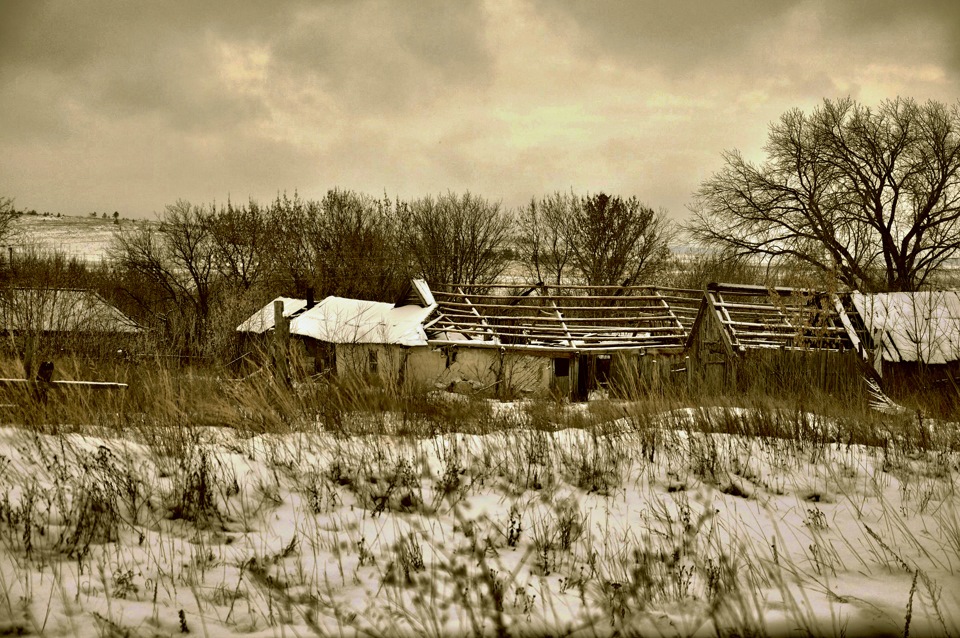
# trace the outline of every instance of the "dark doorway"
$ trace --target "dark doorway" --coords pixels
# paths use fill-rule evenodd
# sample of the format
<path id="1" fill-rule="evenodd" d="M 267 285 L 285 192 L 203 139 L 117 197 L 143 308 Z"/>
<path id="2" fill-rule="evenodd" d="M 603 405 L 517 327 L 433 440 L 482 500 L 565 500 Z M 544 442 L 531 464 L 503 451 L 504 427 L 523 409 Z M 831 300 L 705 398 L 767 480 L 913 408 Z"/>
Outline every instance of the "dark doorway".
<path id="1" fill-rule="evenodd" d="M 612 356 L 610 355 L 597 355 L 595 364 L 596 368 L 595 374 L 597 387 L 608 387 L 610 379 Z"/>
<path id="2" fill-rule="evenodd" d="M 573 400 L 580 402 L 588 400 L 589 394 L 594 376 L 593 372 L 595 360 L 595 357 L 586 356 L 581 357 L 577 357 L 576 363 L 577 373 L 577 379 L 574 393 Z"/>
<path id="3" fill-rule="evenodd" d="M 336 352 L 334 344 L 323 342 L 314 342 L 314 370 L 316 374 L 330 375 L 334 375 L 336 371 Z"/>
<path id="4" fill-rule="evenodd" d="M 568 398 L 570 395 L 570 370 L 571 360 L 568 358 L 553 358 L 554 376 L 552 390 L 558 398 Z"/>

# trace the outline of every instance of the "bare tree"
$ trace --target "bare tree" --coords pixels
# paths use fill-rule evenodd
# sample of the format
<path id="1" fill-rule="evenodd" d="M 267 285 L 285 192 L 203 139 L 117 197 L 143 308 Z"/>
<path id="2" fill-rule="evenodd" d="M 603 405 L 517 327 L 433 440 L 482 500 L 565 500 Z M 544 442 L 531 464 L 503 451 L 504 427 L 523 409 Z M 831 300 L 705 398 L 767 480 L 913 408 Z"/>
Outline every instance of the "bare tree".
<path id="1" fill-rule="evenodd" d="M 297 295 L 305 295 L 307 289 L 315 284 L 317 259 L 316 250 L 311 239 L 318 232 L 322 210 L 319 202 L 302 200 L 295 192 L 292 197 L 285 194 L 276 198 L 267 211 L 268 223 L 267 248 L 266 256 L 267 264 L 267 278 L 271 289 Z"/>
<path id="2" fill-rule="evenodd" d="M 211 231 L 210 221 L 212 214 L 209 209 L 179 199 L 175 204 L 167 206 L 163 221 L 158 225 L 142 225 L 122 229 L 115 233 L 109 255 L 127 275 L 128 282 L 141 282 L 140 286 L 127 288 L 126 292 L 141 304 L 165 330 L 167 336 L 192 353 L 203 346 L 216 294 L 217 274 L 216 266 L 217 254 Z"/>
<path id="3" fill-rule="evenodd" d="M 15 220 L 20 216 L 14 206 L 14 199 L 0 196 L 0 244 L 6 244 L 12 240 L 17 234 L 17 229 L 15 225 Z"/>
<path id="4" fill-rule="evenodd" d="M 692 208 L 694 218 L 687 228 L 695 240 L 741 255 L 755 255 L 771 260 L 795 259 L 851 287 L 868 291 L 908 291 L 920 289 L 960 247 L 960 108 L 931 101 L 920 105 L 909 99 L 887 100 L 874 110 L 849 99 L 827 101 L 808 115 L 799 110 L 788 111 L 770 128 L 764 164 L 746 162 L 738 151 L 724 153 L 725 167 L 699 187 Z"/>
<path id="5" fill-rule="evenodd" d="M 228 201 L 227 205 L 214 210 L 204 221 L 209 225 L 210 236 L 215 248 L 215 261 L 218 272 L 231 287 L 246 291 L 261 283 L 267 268 L 267 245 L 270 229 L 268 212 L 255 201 L 251 200 L 245 205 L 235 205 Z"/>
<path id="6" fill-rule="evenodd" d="M 263 277 L 275 295 L 277 291 L 303 296 L 312 288 L 318 296 L 331 294 L 369 299 L 393 299 L 407 282 L 409 275 L 407 264 L 403 259 L 398 217 L 399 203 L 386 198 L 379 199 L 349 190 L 334 189 L 329 191 L 321 201 L 303 200 L 298 195 L 278 197 L 264 213 L 266 220 L 265 253 L 262 257 Z"/>
<path id="7" fill-rule="evenodd" d="M 593 286 L 622 284 L 626 280 L 636 283 L 648 282 L 662 272 L 670 259 L 669 242 L 672 237 L 672 229 L 664 213 L 657 213 L 634 197 L 625 199 L 601 193 L 583 196 L 556 194 L 531 204 L 521 214 L 521 245 L 526 263 L 543 280 L 552 280 L 558 284 L 573 280 Z"/>
<path id="8" fill-rule="evenodd" d="M 334 189 L 329 191 L 320 204 L 321 215 L 317 219 L 308 240 L 315 260 L 314 283 L 317 290 L 324 293 L 364 299 L 393 301 L 409 280 L 408 268 L 402 254 L 401 235 L 398 216 L 400 204 L 385 197 L 381 199 L 347 190 Z"/>
<path id="9" fill-rule="evenodd" d="M 572 261 L 587 285 L 616 285 L 626 280 L 636 283 L 651 281 L 664 267 L 669 259 L 669 242 L 672 236 L 670 225 L 664 213 L 658 213 L 643 204 L 635 197 L 624 199 L 600 193 L 583 197 L 566 223 L 566 232 L 572 251 Z"/>
<path id="10" fill-rule="evenodd" d="M 14 231 L 13 222 L 19 215 L 14 206 L 14 199 L 0 196 L 0 240 L 8 238 Z"/>
<path id="11" fill-rule="evenodd" d="M 492 203 L 481 197 L 467 192 L 462 195 L 448 193 L 435 198 L 428 196 L 413 201 L 403 216 L 407 251 L 413 262 L 413 268 L 417 275 L 436 283 L 454 283 L 468 285 L 493 282 L 503 273 L 509 260 L 507 251 L 513 219 L 501 210 L 499 203 Z"/>
<path id="12" fill-rule="evenodd" d="M 564 277 L 571 268 L 572 248 L 568 242 L 564 223 L 578 204 L 576 195 L 571 194 L 556 193 L 539 200 L 533 199 L 528 206 L 519 212 L 519 236 L 517 242 L 522 262 L 530 274 L 538 281 L 550 282 L 557 285 L 564 283 Z"/>

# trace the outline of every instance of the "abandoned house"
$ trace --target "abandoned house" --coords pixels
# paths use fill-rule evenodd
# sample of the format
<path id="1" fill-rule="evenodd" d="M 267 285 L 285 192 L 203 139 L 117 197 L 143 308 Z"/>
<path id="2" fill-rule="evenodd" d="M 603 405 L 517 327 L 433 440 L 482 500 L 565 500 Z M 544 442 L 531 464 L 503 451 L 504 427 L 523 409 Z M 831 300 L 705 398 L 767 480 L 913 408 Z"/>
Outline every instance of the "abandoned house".
<path id="1" fill-rule="evenodd" d="M 637 286 L 586 287 L 582 286 L 534 287 L 525 289 L 485 286 L 468 293 L 454 285 L 435 292 L 423 280 L 414 279 L 395 304 L 329 296 L 311 308 L 301 300 L 278 298 L 284 305 L 283 315 L 292 317 L 289 334 L 302 342 L 315 371 L 379 379 L 386 384 L 407 383 L 504 397 L 548 393 L 584 401 L 593 390 L 604 389 L 625 394 L 643 387 L 666 385 L 682 361 L 685 345 L 699 306 L 700 291 Z M 239 333 L 268 334 L 273 328 L 273 301 L 238 327 Z"/>
<path id="2" fill-rule="evenodd" d="M 135 347 L 136 340 L 144 331 L 138 324 L 92 290 L 75 289 L 11 288 L 0 291 L 0 326 L 9 343 L 15 348 L 39 346 L 51 353 L 61 351 L 97 353 L 105 354 Z"/>
<path id="3" fill-rule="evenodd" d="M 850 293 L 850 301 L 871 344 L 872 351 L 870 361 L 882 379 L 882 384 L 887 394 L 896 399 L 918 395 L 925 404 L 951 410 L 960 404 L 960 291 L 927 291 L 908 293 Z"/>
<path id="4" fill-rule="evenodd" d="M 432 292 L 438 304 L 425 329 L 430 347 L 443 354 L 444 368 L 437 378 L 501 396 L 550 393 L 575 400 L 586 400 L 592 391 L 604 389 L 621 396 L 669 383 L 682 354 L 699 305 L 700 291 L 638 286 L 539 286 L 497 294 L 498 286 L 476 286 L 470 292 L 452 285 Z"/>
<path id="5" fill-rule="evenodd" d="M 748 392 L 757 388 L 764 392 L 802 391 L 811 387 L 853 397 L 864 397 L 863 378 L 870 375 L 868 361 L 870 344 L 863 341 L 864 334 L 856 328 L 857 318 L 842 297 L 834 293 L 754 286 L 711 283 L 706 288 L 688 344 L 690 387 L 702 393 Z"/>
<path id="6" fill-rule="evenodd" d="M 362 377 L 379 380 L 388 384 L 398 384 L 423 378 L 421 361 L 428 356 L 428 344 L 423 328 L 424 321 L 434 309 L 433 305 L 423 302 L 396 304 L 360 300 L 329 296 L 296 316 L 290 323 L 290 335 L 302 341 L 315 372 L 334 372 L 340 377 Z"/>
<path id="7" fill-rule="evenodd" d="M 804 391 L 813 388 L 861 400 L 867 397 L 863 379 L 878 381 L 895 396 L 914 388 L 947 390 L 960 399 L 956 378 L 960 373 L 960 295 L 953 293 L 869 295 L 713 283 L 704 291 L 643 286 L 472 286 L 438 286 L 436 291 L 417 278 L 394 304 L 329 296 L 313 306 L 308 300 L 278 297 L 236 328 L 246 338 L 263 339 L 273 331 L 277 301 L 289 321 L 289 335 L 303 344 L 309 370 L 345 377 L 360 377 L 390 385 L 411 384 L 507 398 L 530 395 L 550 395 L 582 401 L 599 389 L 621 397 L 666 389 L 707 393 Z"/>

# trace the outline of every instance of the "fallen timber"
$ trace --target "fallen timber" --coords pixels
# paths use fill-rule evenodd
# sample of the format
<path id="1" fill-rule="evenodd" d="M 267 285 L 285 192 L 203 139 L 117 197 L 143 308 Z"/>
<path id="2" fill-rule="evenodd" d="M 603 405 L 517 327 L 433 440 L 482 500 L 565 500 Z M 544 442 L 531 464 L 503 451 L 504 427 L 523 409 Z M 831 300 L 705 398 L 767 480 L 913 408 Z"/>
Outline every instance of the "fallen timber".
<path id="1" fill-rule="evenodd" d="M 49 390 L 57 390 L 81 389 L 98 391 L 105 390 L 126 390 L 129 384 L 116 382 L 72 380 L 53 380 L 53 373 L 54 367 L 52 362 L 47 361 L 42 363 L 35 377 L 31 379 L 25 378 L 0 378 L 0 390 L 9 389 L 21 389 L 33 396 L 42 400 L 46 399 Z"/>

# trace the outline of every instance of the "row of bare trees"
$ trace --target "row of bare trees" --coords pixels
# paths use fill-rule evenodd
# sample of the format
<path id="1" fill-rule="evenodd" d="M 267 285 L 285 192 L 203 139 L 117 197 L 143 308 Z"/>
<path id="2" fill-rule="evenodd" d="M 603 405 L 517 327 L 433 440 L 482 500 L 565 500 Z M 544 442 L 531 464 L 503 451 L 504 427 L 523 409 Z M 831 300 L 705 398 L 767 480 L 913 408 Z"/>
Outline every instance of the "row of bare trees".
<path id="1" fill-rule="evenodd" d="M 111 251 L 111 261 L 97 270 L 101 289 L 108 288 L 114 301 L 167 337 L 166 342 L 180 351 L 209 346 L 213 334 L 227 335 L 251 310 L 276 295 L 333 295 L 393 301 L 412 276 L 468 286 L 504 279 L 599 286 L 650 282 L 699 287 L 707 280 L 785 282 L 778 272 L 788 271 L 792 280 L 817 285 L 831 283 L 867 291 L 915 291 L 933 282 L 960 249 L 960 107 L 898 98 L 871 109 L 850 99 L 827 101 L 811 113 L 790 110 L 771 126 L 764 162 L 752 163 L 735 150 L 724 154 L 724 168 L 701 184 L 691 204 L 692 219 L 678 229 L 665 216 L 635 199 L 605 194 L 556 193 L 533 201 L 518 211 L 506 211 L 497 203 L 471 193 L 451 193 L 405 201 L 334 189 L 318 201 L 283 195 L 266 205 L 257 202 L 199 205 L 181 200 L 168 206 L 160 224 L 121 225 Z M 672 261 L 668 245 L 679 231 L 704 250 L 671 269 L 672 282 L 659 279 Z M 9 229 L 13 202 L 0 198 L 0 237 Z"/>
<path id="2" fill-rule="evenodd" d="M 250 311 L 277 295 L 322 297 L 328 295 L 394 301 L 413 277 L 422 277 L 433 283 L 457 283 L 468 287 L 500 280 L 514 264 L 517 278 L 555 282 L 604 285 L 648 279 L 666 266 L 672 230 L 665 218 L 636 200 L 606 195 L 556 194 L 513 213 L 478 195 L 449 193 L 406 202 L 339 189 L 331 190 L 319 201 L 284 195 L 265 205 L 255 202 L 200 205 L 181 200 L 167 207 L 160 224 L 121 225 L 110 250 L 110 263 L 117 276 L 117 286 L 137 317 L 156 328 L 181 352 L 215 348 Z"/>

